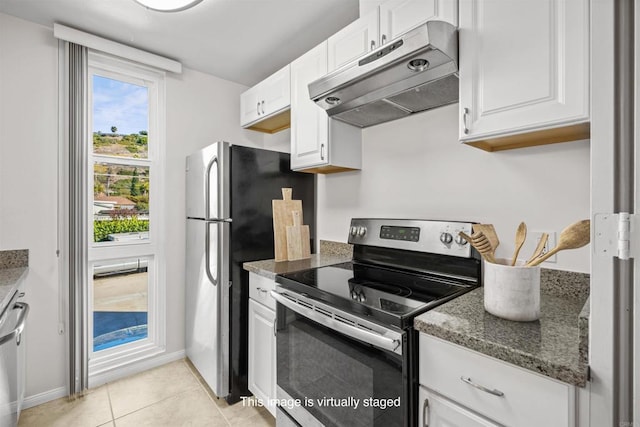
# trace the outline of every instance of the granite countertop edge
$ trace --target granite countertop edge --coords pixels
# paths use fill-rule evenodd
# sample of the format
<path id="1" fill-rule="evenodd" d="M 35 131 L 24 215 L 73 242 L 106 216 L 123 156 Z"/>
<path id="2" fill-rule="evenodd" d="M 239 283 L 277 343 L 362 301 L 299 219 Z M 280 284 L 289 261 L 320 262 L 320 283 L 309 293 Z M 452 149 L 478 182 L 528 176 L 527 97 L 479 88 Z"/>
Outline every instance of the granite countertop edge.
<path id="1" fill-rule="evenodd" d="M 585 387 L 588 377 L 588 366 L 584 365 L 580 363 L 578 369 L 565 365 L 558 364 L 520 351 L 512 347 L 505 346 L 495 343 L 490 343 L 477 338 L 442 328 L 436 325 L 427 323 L 419 317 L 415 319 L 415 328 L 419 331 L 427 334 L 495 358 L 511 364 L 540 374 L 566 383 L 581 387 Z"/>

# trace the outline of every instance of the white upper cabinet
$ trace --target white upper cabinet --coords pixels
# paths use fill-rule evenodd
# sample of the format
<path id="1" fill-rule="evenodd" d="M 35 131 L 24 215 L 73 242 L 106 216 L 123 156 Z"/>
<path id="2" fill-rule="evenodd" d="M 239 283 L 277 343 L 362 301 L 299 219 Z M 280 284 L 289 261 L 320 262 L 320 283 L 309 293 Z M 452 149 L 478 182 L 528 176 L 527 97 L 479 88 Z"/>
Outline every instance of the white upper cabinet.
<path id="1" fill-rule="evenodd" d="M 425 22 L 432 20 L 442 20 L 457 25 L 457 0 L 387 0 L 379 5 L 376 9 L 352 23 L 328 39 L 328 56 L 329 72 L 337 69 L 358 57 L 378 47 Z"/>
<path id="2" fill-rule="evenodd" d="M 588 137 L 589 105 L 589 15 L 588 0 L 460 0 L 459 62 L 460 68 L 460 140 L 490 151 L 544 143 L 558 142 Z"/>
<path id="3" fill-rule="evenodd" d="M 380 39 L 382 44 L 399 36 L 425 22 L 435 20 L 445 21 L 457 26 L 458 20 L 458 0 L 388 0 L 379 5 Z"/>
<path id="4" fill-rule="evenodd" d="M 240 98 L 241 104 L 241 127 L 268 133 L 273 133 L 290 127 L 290 116 L 289 112 L 290 104 L 290 66 L 288 65 L 283 68 L 248 90 L 243 93 Z"/>
<path id="5" fill-rule="evenodd" d="M 309 83 L 327 74 L 327 40 L 291 63 L 291 169 L 296 170 L 303 170 L 307 172 L 328 173 L 357 169 L 361 169 L 361 129 L 328 118 L 327 113 L 310 99 L 308 88 Z"/>
<path id="6" fill-rule="evenodd" d="M 375 48 L 378 44 L 378 13 L 377 10 L 353 22 L 332 36 L 328 40 L 328 71 L 330 72 L 339 68 Z"/>

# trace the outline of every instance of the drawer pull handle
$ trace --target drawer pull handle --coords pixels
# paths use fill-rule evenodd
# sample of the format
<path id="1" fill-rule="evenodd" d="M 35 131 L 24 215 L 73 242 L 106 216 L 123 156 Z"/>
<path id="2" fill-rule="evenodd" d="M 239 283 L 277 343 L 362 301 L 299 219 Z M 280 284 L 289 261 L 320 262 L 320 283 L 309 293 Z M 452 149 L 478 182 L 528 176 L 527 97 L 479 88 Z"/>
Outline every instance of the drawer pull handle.
<path id="1" fill-rule="evenodd" d="M 464 382 L 478 389 L 488 393 L 499 397 L 503 397 L 504 393 L 496 389 L 492 390 L 481 385 L 475 383 L 470 379 L 472 378 L 466 378 L 462 376 L 459 378 Z"/>
<path id="2" fill-rule="evenodd" d="M 269 291 L 261 287 L 257 287 L 257 291 L 261 292 L 262 293 L 267 294 L 268 292 Z"/>

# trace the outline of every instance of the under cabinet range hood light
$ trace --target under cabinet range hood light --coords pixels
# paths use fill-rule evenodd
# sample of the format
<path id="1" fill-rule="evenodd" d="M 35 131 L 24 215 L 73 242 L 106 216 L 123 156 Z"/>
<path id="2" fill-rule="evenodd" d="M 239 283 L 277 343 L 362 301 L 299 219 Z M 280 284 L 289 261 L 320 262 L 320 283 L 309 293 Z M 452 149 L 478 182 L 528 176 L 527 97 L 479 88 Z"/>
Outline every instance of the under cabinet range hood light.
<path id="1" fill-rule="evenodd" d="M 458 102 L 459 97 L 458 62 L 458 37 L 456 27 L 444 21 L 430 21 L 362 56 L 333 72 L 309 84 L 310 98 L 321 107 L 333 118 L 362 128 L 401 118 L 414 113 Z"/>
<path id="2" fill-rule="evenodd" d="M 147 8 L 155 11 L 166 12 L 176 12 L 180 11 L 185 10 L 194 6 L 203 0 L 133 0 L 141 5 Z"/>

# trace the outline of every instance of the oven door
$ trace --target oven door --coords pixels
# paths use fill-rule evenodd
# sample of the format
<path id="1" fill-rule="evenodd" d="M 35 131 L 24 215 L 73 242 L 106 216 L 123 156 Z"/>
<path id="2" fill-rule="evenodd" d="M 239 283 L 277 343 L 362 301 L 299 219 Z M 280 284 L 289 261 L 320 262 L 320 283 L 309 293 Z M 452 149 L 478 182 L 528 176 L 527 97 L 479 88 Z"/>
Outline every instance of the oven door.
<path id="1" fill-rule="evenodd" d="M 272 294 L 277 303 L 277 398 L 278 410 L 277 425 L 372 427 L 406 426 L 408 422 L 408 377 L 404 360 L 407 345 L 406 332 L 399 329 L 390 329 L 338 310 L 320 302 L 278 286 Z"/>

